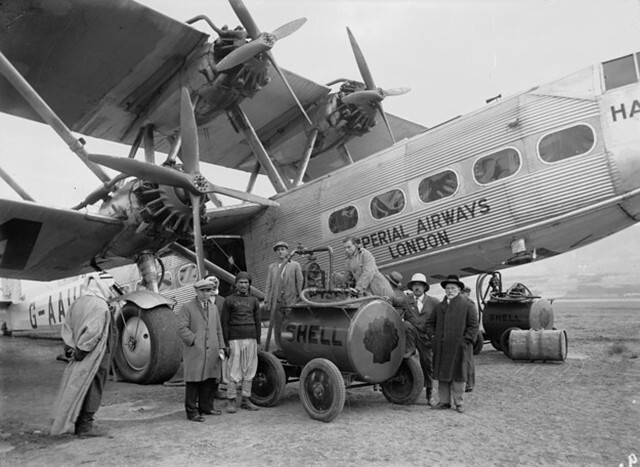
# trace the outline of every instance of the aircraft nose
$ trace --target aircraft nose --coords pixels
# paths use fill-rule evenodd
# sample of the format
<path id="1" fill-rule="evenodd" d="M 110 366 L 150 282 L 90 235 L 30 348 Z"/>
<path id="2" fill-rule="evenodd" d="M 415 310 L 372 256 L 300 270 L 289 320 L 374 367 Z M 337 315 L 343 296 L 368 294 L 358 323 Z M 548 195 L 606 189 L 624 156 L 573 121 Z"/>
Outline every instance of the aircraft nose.
<path id="1" fill-rule="evenodd" d="M 616 190 L 619 195 L 630 195 L 621 203 L 626 212 L 637 221 L 640 221 L 640 84 L 635 84 L 625 86 L 605 94 L 600 104 L 602 117 L 604 142 L 608 152 L 611 156 L 612 168 L 612 175 Z"/>

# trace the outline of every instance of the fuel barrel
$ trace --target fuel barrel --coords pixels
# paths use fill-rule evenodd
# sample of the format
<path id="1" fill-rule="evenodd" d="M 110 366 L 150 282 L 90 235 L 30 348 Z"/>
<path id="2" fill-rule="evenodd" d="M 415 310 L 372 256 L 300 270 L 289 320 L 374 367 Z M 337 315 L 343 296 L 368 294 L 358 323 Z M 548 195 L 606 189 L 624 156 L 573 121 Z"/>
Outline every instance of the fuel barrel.
<path id="1" fill-rule="evenodd" d="M 297 305 L 290 308 L 284 317 L 281 335 L 281 347 L 288 362 L 292 364 L 303 365 L 315 358 L 325 358 L 333 362 L 341 372 L 355 374 L 359 380 L 371 383 L 379 383 L 385 381 L 394 375 L 401 364 L 405 350 L 406 340 L 403 324 L 396 310 L 388 303 L 382 299 L 363 302 L 357 306 L 333 306 L 329 303 L 324 306 Z"/>
<path id="2" fill-rule="evenodd" d="M 488 301 L 483 310 L 483 317 L 482 321 L 485 333 L 489 340 L 499 340 L 506 329 L 512 328 L 518 328 L 524 330 L 532 329 L 536 330 L 543 329 L 552 329 L 554 321 L 552 305 L 550 301 L 545 299 L 523 299 L 493 298 Z"/>
<path id="3" fill-rule="evenodd" d="M 515 360 L 526 360 L 533 361 L 537 360 L 548 361 L 564 361 L 567 356 L 567 348 L 568 348 L 566 331 L 562 330 L 532 330 L 522 331 L 512 331 L 509 335 L 509 357 Z"/>

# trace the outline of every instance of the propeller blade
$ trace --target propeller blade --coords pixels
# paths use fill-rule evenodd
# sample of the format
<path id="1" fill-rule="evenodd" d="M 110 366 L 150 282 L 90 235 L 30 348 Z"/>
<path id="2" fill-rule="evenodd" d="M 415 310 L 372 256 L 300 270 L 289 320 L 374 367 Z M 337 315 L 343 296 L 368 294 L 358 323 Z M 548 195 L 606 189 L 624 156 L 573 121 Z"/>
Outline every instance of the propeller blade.
<path id="1" fill-rule="evenodd" d="M 184 164 L 185 172 L 190 174 L 199 173 L 199 152 L 197 128 L 193 106 L 189 92 L 187 88 L 183 87 L 181 91 L 180 124 L 180 130 L 182 142 L 180 157 Z"/>
<path id="2" fill-rule="evenodd" d="M 299 18 L 289 22 L 281 26 L 271 33 L 275 38 L 277 40 L 279 40 L 290 35 L 298 30 L 307 20 L 306 18 Z"/>
<path id="3" fill-rule="evenodd" d="M 257 25 L 242 0 L 229 0 L 231 6 L 243 26 L 251 39 L 256 39 L 261 33 Z"/>
<path id="4" fill-rule="evenodd" d="M 170 168 L 158 166 L 134 159 L 104 155 L 92 154 L 88 154 L 88 159 L 98 164 L 137 178 L 154 182 L 160 184 L 184 188 L 190 192 L 200 193 L 193 184 L 190 176 L 186 174 Z"/>
<path id="5" fill-rule="evenodd" d="M 361 75 L 368 90 L 372 90 L 376 89 L 372 74 L 369 69 L 363 54 L 352 33 L 347 26 L 347 30 L 352 49 Z"/>
<path id="6" fill-rule="evenodd" d="M 267 206 L 271 206 L 275 207 L 279 206 L 279 203 L 263 197 L 242 191 L 209 183 L 209 187 L 207 192 L 212 193 L 210 192 L 216 193 L 252 203 Z"/>
<path id="7" fill-rule="evenodd" d="M 258 54 L 269 50 L 273 47 L 260 38 L 247 43 L 236 49 L 227 55 L 216 65 L 216 69 L 220 72 L 222 72 L 235 67 L 249 60 Z"/>
<path id="8" fill-rule="evenodd" d="M 273 55 L 269 52 L 267 52 L 267 56 L 271 62 L 274 68 L 280 77 L 299 108 L 309 124 L 313 126 L 312 122 L 301 103 L 298 99 L 281 69 L 277 64 Z"/>
<path id="9" fill-rule="evenodd" d="M 202 234 L 200 212 L 200 203 L 201 197 L 195 194 L 191 193 L 190 198 L 192 206 L 193 232 L 195 250 L 197 261 L 196 261 L 200 279 L 204 278 L 206 274 L 204 259 L 204 252 Z"/>
<path id="10" fill-rule="evenodd" d="M 383 91 L 384 95 L 387 96 L 393 96 L 402 95 L 407 93 L 411 91 L 411 88 L 405 87 L 401 87 L 399 88 L 395 88 L 384 90 Z"/>
<path id="11" fill-rule="evenodd" d="M 391 139 L 395 145 L 396 141 L 393 135 L 389 122 L 383 109 L 382 104 L 381 102 L 378 102 L 375 104 L 389 132 Z"/>

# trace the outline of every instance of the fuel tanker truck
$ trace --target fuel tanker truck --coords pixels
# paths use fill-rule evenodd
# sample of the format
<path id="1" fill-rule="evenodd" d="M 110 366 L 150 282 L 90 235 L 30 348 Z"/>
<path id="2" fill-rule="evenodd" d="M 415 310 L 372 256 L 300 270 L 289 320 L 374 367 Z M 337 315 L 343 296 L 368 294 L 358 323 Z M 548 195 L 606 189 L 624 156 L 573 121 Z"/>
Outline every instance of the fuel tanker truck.
<path id="1" fill-rule="evenodd" d="M 552 301 L 533 295 L 529 289 L 523 283 L 515 283 L 503 292 L 502 279 L 500 272 L 479 274 L 476 284 L 476 291 L 481 318 L 483 339 L 482 345 L 486 339 L 497 350 L 502 351 L 508 356 L 513 358 L 510 351 L 511 332 L 516 331 L 526 331 L 555 330 Z M 475 345 L 474 354 L 480 353 L 482 346 Z M 562 337 L 561 332 L 557 336 Z"/>
<path id="2" fill-rule="evenodd" d="M 280 332 L 282 352 L 277 355 L 261 350 L 258 355 L 258 369 L 253 381 L 252 400 L 257 406 L 275 406 L 282 396 L 287 382 L 299 381 L 299 396 L 306 411 L 312 419 L 329 422 L 339 415 L 345 403 L 346 389 L 379 384 L 385 399 L 396 404 L 413 404 L 421 394 L 424 383 L 423 373 L 417 358 L 404 358 L 406 340 L 404 327 L 398 311 L 382 297 L 370 296 L 358 297 L 350 293 L 349 289 L 333 287 L 333 253 L 331 248 L 305 249 L 299 246 L 292 254 L 306 256 L 307 261 L 303 268 L 304 286 L 299 303 L 285 310 L 283 323 Z M 329 275 L 322 269 L 315 256 L 318 251 L 328 253 Z M 274 318 L 272 314 L 266 340 L 265 350 L 269 348 Z"/>

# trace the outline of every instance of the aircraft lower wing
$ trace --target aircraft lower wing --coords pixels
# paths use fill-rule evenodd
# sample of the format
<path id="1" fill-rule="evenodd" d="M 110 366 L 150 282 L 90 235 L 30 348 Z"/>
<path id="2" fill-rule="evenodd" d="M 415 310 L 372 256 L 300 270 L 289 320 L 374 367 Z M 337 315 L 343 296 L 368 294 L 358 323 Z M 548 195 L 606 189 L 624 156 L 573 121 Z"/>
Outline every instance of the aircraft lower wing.
<path id="1" fill-rule="evenodd" d="M 118 220 L 103 216 L 58 208 L 46 207 L 31 202 L 0 199 L 0 277 L 48 281 L 93 271 L 90 262 L 92 258 L 100 254 L 105 245 L 123 228 L 123 223 Z M 125 264 L 130 261 L 122 259 L 100 265 L 105 268 Z"/>
<path id="2" fill-rule="evenodd" d="M 226 207 L 220 207 L 207 210 L 206 215 L 209 218 L 207 223 L 202 226 L 202 232 L 204 235 L 227 234 L 233 234 L 238 232 L 238 227 L 248 221 L 266 208 L 265 206 L 250 204 L 240 204 Z"/>

